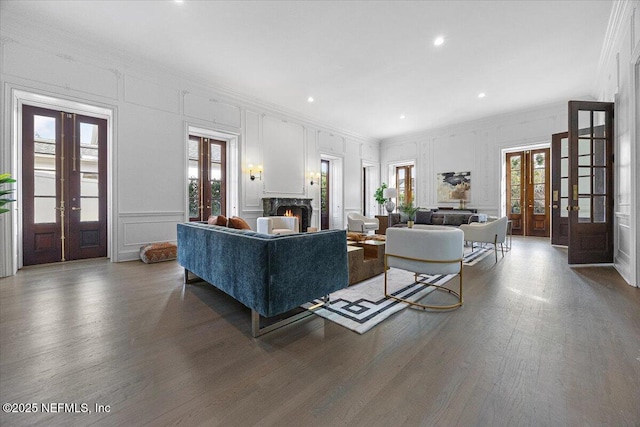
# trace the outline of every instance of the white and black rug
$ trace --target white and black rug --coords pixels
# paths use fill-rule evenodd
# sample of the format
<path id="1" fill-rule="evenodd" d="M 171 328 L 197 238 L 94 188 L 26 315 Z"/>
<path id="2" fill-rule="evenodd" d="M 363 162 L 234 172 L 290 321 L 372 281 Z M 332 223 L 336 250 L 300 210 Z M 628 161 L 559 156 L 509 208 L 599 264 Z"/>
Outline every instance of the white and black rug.
<path id="1" fill-rule="evenodd" d="M 384 273 L 357 284 L 335 292 L 330 295 L 331 304 L 313 310 L 315 314 L 337 323 L 360 334 L 363 334 L 393 314 L 407 308 L 409 305 L 384 296 Z M 396 269 L 390 269 L 388 273 L 388 282 L 390 294 L 417 301 L 434 290 L 434 287 L 425 287 L 416 283 L 412 272 Z M 438 275 L 436 276 L 425 276 L 429 283 L 441 285 L 445 283 L 455 276 L 451 275 Z M 318 300 L 303 306 L 306 308 L 321 301 Z"/>
<path id="2" fill-rule="evenodd" d="M 408 307 L 409 305 L 384 296 L 384 274 L 377 276 L 335 292 L 330 295 L 331 304 L 323 306 L 313 310 L 315 314 L 339 324 L 358 333 L 363 334 L 390 316 Z M 419 300 L 434 290 L 434 287 L 425 287 L 416 283 L 412 272 L 396 269 L 390 269 L 388 273 L 388 280 L 389 290 L 391 294 L 415 301 Z M 493 246 L 489 245 L 481 248 L 476 247 L 472 252 L 471 247 L 465 247 L 464 265 L 473 266 L 486 257 L 493 254 Z M 455 275 L 422 275 L 428 283 L 441 285 L 452 279 Z M 320 299 L 302 306 L 307 308 L 320 302 Z"/>

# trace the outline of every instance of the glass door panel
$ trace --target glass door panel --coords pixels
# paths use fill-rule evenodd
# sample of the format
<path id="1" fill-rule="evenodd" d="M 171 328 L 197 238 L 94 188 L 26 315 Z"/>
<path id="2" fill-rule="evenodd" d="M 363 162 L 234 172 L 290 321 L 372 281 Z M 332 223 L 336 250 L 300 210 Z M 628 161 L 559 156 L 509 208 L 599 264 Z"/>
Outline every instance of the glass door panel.
<path id="1" fill-rule="evenodd" d="M 613 146 L 613 103 L 570 101 L 569 106 L 569 142 L 570 164 L 569 173 L 571 210 L 569 214 L 570 235 L 569 254 L 569 264 L 609 262 L 613 262 L 613 205 L 611 197 L 613 190 L 612 150 Z"/>

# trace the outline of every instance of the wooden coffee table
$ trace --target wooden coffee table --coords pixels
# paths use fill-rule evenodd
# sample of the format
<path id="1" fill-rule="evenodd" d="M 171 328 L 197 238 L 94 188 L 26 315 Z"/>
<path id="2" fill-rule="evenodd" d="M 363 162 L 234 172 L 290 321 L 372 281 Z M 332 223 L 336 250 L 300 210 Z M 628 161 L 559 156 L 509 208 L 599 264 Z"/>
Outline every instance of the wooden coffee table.
<path id="1" fill-rule="evenodd" d="M 351 285 L 380 274 L 384 272 L 385 241 L 369 240 L 365 240 L 360 242 L 348 242 L 347 249 L 348 253 L 349 273 L 349 285 Z"/>

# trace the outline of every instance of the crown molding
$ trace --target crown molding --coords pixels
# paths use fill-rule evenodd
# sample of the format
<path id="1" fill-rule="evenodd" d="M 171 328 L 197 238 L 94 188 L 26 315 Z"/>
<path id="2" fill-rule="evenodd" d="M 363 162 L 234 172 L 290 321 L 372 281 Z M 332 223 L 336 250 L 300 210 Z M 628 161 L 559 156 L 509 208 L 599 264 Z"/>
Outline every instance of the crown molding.
<path id="1" fill-rule="evenodd" d="M 604 79 L 608 64 L 613 60 L 613 57 L 616 53 L 615 49 L 617 41 L 625 24 L 633 11 L 633 1 L 627 0 L 616 0 L 613 4 L 599 59 L 594 88 L 599 89 L 599 85 Z"/>
<path id="2" fill-rule="evenodd" d="M 455 123 L 423 130 L 418 132 L 382 139 L 380 144 L 405 142 L 411 140 L 440 136 L 445 134 L 486 130 L 487 127 L 510 120 L 518 120 L 522 121 L 522 117 L 538 114 L 542 117 L 560 111 L 566 111 L 568 99 L 565 101 L 559 101 L 537 105 L 531 107 L 485 117 L 473 120 Z M 590 100 L 596 100 L 592 95 L 584 95 L 573 99 Z"/>
<path id="3" fill-rule="evenodd" d="M 168 75 L 178 80 L 181 86 L 196 85 L 213 92 L 221 97 L 216 101 L 225 101 L 244 108 L 264 110 L 272 114 L 285 116 L 306 126 L 341 134 L 356 141 L 379 144 L 380 139 L 358 133 L 332 124 L 319 121 L 314 118 L 271 102 L 239 91 L 210 79 L 205 79 L 177 67 L 134 56 L 101 43 L 89 36 L 79 39 L 77 35 L 44 21 L 36 21 L 31 17 L 4 10 L 0 18 L 2 43 L 12 43 L 23 44 L 42 51 L 52 51 L 71 59 L 78 57 L 94 66 L 105 68 L 121 74 L 132 74 L 153 80 L 162 81 L 164 76 Z M 39 31 L 33 31 L 34 24 L 38 27 Z M 185 90 L 185 87 L 175 89 Z"/>

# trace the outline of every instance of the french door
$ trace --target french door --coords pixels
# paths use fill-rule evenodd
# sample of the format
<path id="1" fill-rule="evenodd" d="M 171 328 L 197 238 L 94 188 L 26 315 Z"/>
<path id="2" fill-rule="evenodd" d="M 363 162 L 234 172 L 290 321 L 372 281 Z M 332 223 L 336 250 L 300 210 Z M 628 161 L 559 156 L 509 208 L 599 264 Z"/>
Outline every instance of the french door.
<path id="1" fill-rule="evenodd" d="M 226 215 L 226 145 L 224 141 L 213 140 L 209 138 L 189 135 L 188 199 L 190 221 L 205 221 L 212 215 Z"/>
<path id="2" fill-rule="evenodd" d="M 402 166 L 396 166 L 395 171 L 395 183 L 397 191 L 397 206 L 404 205 L 407 201 L 411 201 L 415 202 L 414 196 L 415 188 L 415 169 L 413 165 L 406 165 Z"/>
<path id="3" fill-rule="evenodd" d="M 107 256 L 107 176 L 106 163 L 107 125 L 106 120 L 71 113 L 24 105 L 22 109 L 22 153 L 23 235 L 23 265 L 28 265 Z"/>
<path id="4" fill-rule="evenodd" d="M 613 211 L 614 207 L 613 192 L 613 103 L 578 101 L 569 101 L 569 180 L 569 237 L 568 260 L 569 264 L 601 263 L 613 263 Z"/>
<path id="5" fill-rule="evenodd" d="M 551 150 L 552 154 L 552 205 L 551 218 L 552 224 L 551 243 L 555 245 L 569 246 L 569 211 L 570 207 L 569 202 L 569 149 L 568 132 L 564 132 L 552 135 L 552 146 Z"/>
<path id="6" fill-rule="evenodd" d="M 550 233 L 549 194 L 550 179 L 549 156 L 550 152 L 548 148 L 539 149 L 508 153 L 506 157 L 507 169 L 507 201 L 508 217 L 512 222 L 512 234 L 547 237 Z"/>
<path id="7" fill-rule="evenodd" d="M 321 159 L 321 179 L 320 200 L 321 204 L 320 221 L 322 230 L 330 228 L 330 188 L 331 184 L 330 177 L 330 160 Z"/>

